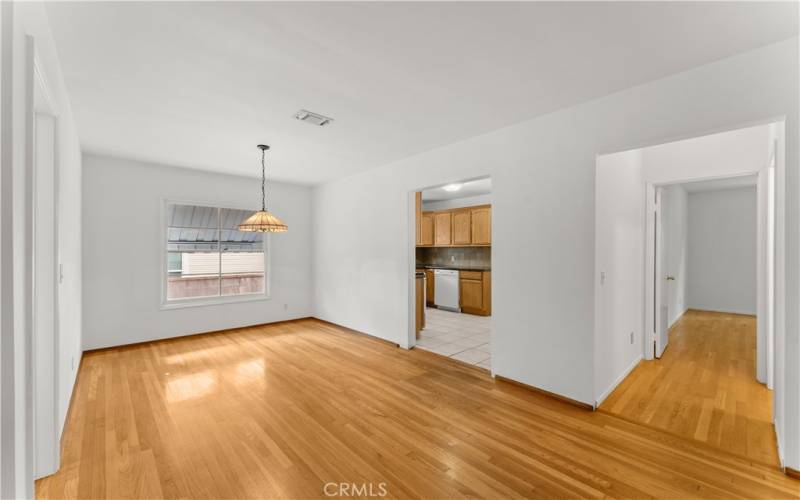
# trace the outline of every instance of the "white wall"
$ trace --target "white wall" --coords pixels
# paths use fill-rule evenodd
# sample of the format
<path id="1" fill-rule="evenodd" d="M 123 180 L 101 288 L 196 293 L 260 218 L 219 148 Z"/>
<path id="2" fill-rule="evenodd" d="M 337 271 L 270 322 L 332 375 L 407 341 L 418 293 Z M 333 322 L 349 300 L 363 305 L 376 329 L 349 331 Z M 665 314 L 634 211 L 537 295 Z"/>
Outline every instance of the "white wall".
<path id="1" fill-rule="evenodd" d="M 224 175 L 101 156 L 84 155 L 84 217 L 83 234 L 84 264 L 84 350 L 304 317 L 311 315 L 311 189 L 307 187 L 273 183 L 268 183 L 268 206 L 289 225 L 289 232 L 271 235 L 271 299 L 200 307 L 161 310 L 162 249 L 161 218 L 162 198 L 199 202 L 236 207 L 249 202 L 255 210 L 260 207 L 260 179 Z"/>
<path id="2" fill-rule="evenodd" d="M 755 170 L 765 168 L 769 155 L 771 143 L 771 124 L 765 124 L 749 126 L 745 123 L 735 130 L 650 146 L 643 149 L 643 162 L 646 182 L 657 184 L 679 183 L 688 180 L 707 179 L 753 174 Z"/>
<path id="3" fill-rule="evenodd" d="M 491 194 L 483 194 L 485 195 L 480 195 L 437 201 L 423 201 L 423 210 L 430 211 L 445 210 L 479 205 L 492 204 L 492 198 Z"/>
<path id="4" fill-rule="evenodd" d="M 596 329 L 594 342 L 595 384 L 594 388 L 598 405 L 610 394 L 613 389 L 636 365 L 642 359 L 643 321 L 642 295 L 644 264 L 644 216 L 645 195 L 641 149 L 598 157 L 595 184 L 595 199 L 597 203 L 595 233 L 595 273 L 604 276 L 595 282 L 595 303 Z"/>
<path id="5" fill-rule="evenodd" d="M 792 359 L 797 359 L 798 212 L 797 199 L 798 42 L 795 38 L 457 143 L 317 187 L 313 213 L 321 218 L 334 212 L 348 224 L 314 226 L 315 316 L 402 344 L 407 343 L 410 321 L 409 302 L 413 263 L 411 191 L 461 178 L 493 177 L 493 369 L 495 373 L 587 403 L 594 402 L 594 176 L 596 155 L 700 135 L 785 115 L 787 131 L 787 217 L 789 266 L 787 276 L 787 329 L 793 339 L 789 348 Z M 797 428 L 787 425 L 787 462 L 800 467 L 800 436 Z M 799 421 L 800 382 L 795 365 L 787 410 L 793 423 Z"/>
<path id="6" fill-rule="evenodd" d="M 686 190 L 681 185 L 667 186 L 663 191 L 662 206 L 662 217 L 665 259 L 665 274 L 676 278 L 667 284 L 668 325 L 672 326 L 688 308 L 687 297 L 687 283 L 690 278 L 687 274 L 688 262 L 688 199 Z"/>
<path id="7" fill-rule="evenodd" d="M 56 135 L 59 176 L 59 227 L 60 257 L 66 276 L 58 291 L 63 313 L 59 319 L 59 346 L 57 363 L 58 383 L 57 394 L 60 424 L 62 428 L 81 353 L 81 241 L 80 237 L 81 163 L 80 147 L 68 96 L 43 5 L 37 2 L 2 2 L 2 105 L 0 148 L 5 179 L 12 182 L 3 186 L 2 222 L 3 242 L 0 250 L 3 254 L 1 270 L 4 291 L 2 299 L 2 388 L 0 392 L 0 439 L 2 443 L 0 458 L 0 497 L 33 497 L 30 412 L 32 402 L 29 369 L 30 344 L 25 315 L 30 305 L 25 288 L 25 272 L 29 257 L 26 246 L 26 183 L 25 170 L 28 148 L 32 147 L 29 112 L 32 101 L 32 86 L 26 70 L 27 36 L 32 36 L 42 73 L 51 92 L 50 98 L 57 113 Z M 6 295 L 6 287 L 12 283 L 14 293 Z M 13 216 L 6 211 L 13 206 Z"/>
<path id="8" fill-rule="evenodd" d="M 756 187 L 689 193 L 689 280 L 688 287 L 689 307 L 696 309 L 756 315 Z"/>

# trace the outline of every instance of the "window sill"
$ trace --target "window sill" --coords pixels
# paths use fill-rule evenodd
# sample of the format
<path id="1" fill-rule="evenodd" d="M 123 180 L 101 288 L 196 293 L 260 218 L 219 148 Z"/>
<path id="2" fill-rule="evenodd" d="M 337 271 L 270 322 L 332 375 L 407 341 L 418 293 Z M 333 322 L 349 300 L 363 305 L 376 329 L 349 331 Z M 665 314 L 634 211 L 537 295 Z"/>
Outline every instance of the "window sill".
<path id="1" fill-rule="evenodd" d="M 160 303 L 160 310 L 168 310 L 195 307 L 200 307 L 221 305 L 244 302 L 249 302 L 269 300 L 270 296 L 266 293 L 254 293 L 220 297 L 219 296 L 198 298 L 177 299 Z"/>

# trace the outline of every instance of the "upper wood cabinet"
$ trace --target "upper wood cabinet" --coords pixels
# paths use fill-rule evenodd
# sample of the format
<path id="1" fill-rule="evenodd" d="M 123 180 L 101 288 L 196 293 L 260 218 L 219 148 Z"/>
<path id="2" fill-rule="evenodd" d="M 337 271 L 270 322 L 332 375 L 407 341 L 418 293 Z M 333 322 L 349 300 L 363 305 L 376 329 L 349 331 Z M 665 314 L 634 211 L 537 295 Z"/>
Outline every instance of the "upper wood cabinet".
<path id="1" fill-rule="evenodd" d="M 471 232 L 471 222 L 470 209 L 460 209 L 452 211 L 452 241 L 453 245 L 468 245 L 472 243 Z"/>
<path id="2" fill-rule="evenodd" d="M 420 238 L 419 245 L 426 246 L 432 246 L 434 243 L 434 212 L 422 212 L 420 219 Z"/>
<path id="3" fill-rule="evenodd" d="M 491 205 L 484 205 L 447 210 L 420 212 L 421 208 L 418 204 L 417 217 L 417 246 L 491 246 Z"/>
<path id="4" fill-rule="evenodd" d="M 452 214 L 449 210 L 442 212 L 434 212 L 434 246 L 447 246 L 452 245 Z"/>
<path id="5" fill-rule="evenodd" d="M 487 206 L 485 207 L 476 207 L 470 209 L 471 214 L 471 233 L 472 239 L 471 243 L 474 245 L 486 245 L 491 244 L 491 208 Z"/>

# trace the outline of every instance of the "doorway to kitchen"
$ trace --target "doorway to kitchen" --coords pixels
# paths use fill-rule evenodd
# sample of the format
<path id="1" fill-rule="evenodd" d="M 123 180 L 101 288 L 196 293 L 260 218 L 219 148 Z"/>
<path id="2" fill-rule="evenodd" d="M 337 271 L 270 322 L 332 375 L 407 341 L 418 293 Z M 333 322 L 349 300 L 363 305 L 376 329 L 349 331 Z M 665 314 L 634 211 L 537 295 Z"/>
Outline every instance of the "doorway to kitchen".
<path id="1" fill-rule="evenodd" d="M 491 257 L 492 236 L 491 225 L 491 178 L 455 182 L 426 189 L 415 193 L 416 240 L 415 244 L 416 272 L 415 280 L 416 348 L 421 349 L 487 370 L 491 371 L 491 314 L 492 310 Z"/>

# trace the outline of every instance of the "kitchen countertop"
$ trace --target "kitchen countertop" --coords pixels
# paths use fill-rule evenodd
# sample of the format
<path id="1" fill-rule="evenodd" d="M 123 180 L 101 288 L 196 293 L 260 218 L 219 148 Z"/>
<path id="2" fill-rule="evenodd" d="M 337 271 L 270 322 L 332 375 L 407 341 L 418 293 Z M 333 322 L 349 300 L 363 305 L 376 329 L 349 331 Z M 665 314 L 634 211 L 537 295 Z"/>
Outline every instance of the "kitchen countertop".
<path id="1" fill-rule="evenodd" d="M 483 271 L 481 272 L 491 271 L 491 268 L 487 266 L 467 266 L 453 265 L 449 266 L 439 265 L 418 265 L 417 269 L 423 268 L 424 269 L 446 269 L 450 270 L 471 271 Z"/>

